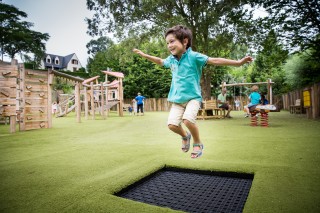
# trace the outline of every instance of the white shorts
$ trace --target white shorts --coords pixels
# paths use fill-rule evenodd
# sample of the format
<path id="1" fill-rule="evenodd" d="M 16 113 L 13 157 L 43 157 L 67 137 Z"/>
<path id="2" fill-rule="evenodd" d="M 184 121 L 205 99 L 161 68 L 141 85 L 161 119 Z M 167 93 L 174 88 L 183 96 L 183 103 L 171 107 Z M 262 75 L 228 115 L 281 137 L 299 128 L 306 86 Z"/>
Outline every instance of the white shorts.
<path id="1" fill-rule="evenodd" d="M 191 122 L 191 123 L 195 123 L 197 117 L 198 111 L 200 108 L 200 102 L 196 100 L 189 100 L 191 101 L 181 104 L 173 103 L 170 111 L 167 124 L 170 125 L 180 126 L 182 121 L 183 120 L 187 120 Z"/>

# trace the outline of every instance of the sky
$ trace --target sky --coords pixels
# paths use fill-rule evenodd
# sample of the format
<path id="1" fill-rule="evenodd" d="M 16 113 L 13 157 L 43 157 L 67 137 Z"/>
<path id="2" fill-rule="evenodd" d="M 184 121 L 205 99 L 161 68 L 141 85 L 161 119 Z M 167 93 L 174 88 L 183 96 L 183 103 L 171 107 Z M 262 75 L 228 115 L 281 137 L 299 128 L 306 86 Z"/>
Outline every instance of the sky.
<path id="1" fill-rule="evenodd" d="M 76 54 L 82 66 L 86 68 L 88 55 L 86 45 L 93 38 L 86 34 L 87 26 L 85 19 L 86 17 L 91 18 L 93 13 L 86 9 L 86 0 L 8 0 L 2 0 L 2 3 L 13 5 L 23 12 L 27 13 L 28 17 L 22 20 L 33 23 L 35 25 L 30 29 L 43 33 L 48 33 L 50 37 L 46 44 L 46 53 L 64 56 L 74 53 Z M 21 62 L 17 54 L 16 58 Z M 10 60 L 4 58 L 6 61 Z"/>

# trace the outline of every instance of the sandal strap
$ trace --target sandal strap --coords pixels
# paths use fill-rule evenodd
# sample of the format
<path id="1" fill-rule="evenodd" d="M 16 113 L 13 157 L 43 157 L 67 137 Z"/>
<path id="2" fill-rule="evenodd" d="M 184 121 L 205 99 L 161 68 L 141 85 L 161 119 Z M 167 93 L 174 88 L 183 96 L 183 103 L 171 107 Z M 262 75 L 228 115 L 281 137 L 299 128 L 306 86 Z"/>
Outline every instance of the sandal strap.
<path id="1" fill-rule="evenodd" d="M 191 134 L 187 132 L 187 136 L 184 137 L 180 137 L 184 140 L 187 140 L 191 138 Z"/>

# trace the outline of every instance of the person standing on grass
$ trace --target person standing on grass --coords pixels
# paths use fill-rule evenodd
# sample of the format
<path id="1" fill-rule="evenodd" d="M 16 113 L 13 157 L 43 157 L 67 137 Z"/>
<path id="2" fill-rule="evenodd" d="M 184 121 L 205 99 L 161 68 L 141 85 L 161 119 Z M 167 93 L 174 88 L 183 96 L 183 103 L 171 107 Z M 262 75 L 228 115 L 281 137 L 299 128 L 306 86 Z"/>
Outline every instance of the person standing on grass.
<path id="1" fill-rule="evenodd" d="M 240 102 L 239 98 L 236 98 L 235 102 L 234 100 L 235 104 L 236 111 L 240 111 Z"/>
<path id="2" fill-rule="evenodd" d="M 175 133 L 182 137 L 182 152 L 189 152 L 191 136 L 193 137 L 193 150 L 191 154 L 191 158 L 197 158 L 202 155 L 203 145 L 200 139 L 199 132 L 196 122 L 196 117 L 202 100 L 200 84 L 200 80 L 203 68 L 206 64 L 215 65 L 223 65 L 240 66 L 253 60 L 249 55 L 238 61 L 221 58 L 212 58 L 197 52 L 192 51 L 192 31 L 186 27 L 181 25 L 177 25 L 167 30 L 165 34 L 166 43 L 171 55 L 164 59 L 154 56 L 149 55 L 138 49 L 134 49 L 133 51 L 148 60 L 171 70 L 172 78 L 171 85 L 168 97 L 168 101 L 172 103 L 168 119 L 168 128 Z M 185 131 L 181 125 L 182 122 L 190 132 Z"/>
<path id="3" fill-rule="evenodd" d="M 231 108 L 231 107 L 226 100 L 226 95 L 227 89 L 225 88 L 223 88 L 221 92 L 218 96 L 217 101 L 218 99 L 218 107 L 223 109 L 227 110 L 226 118 L 227 116 L 227 118 L 231 118 L 230 114 Z"/>
<path id="4" fill-rule="evenodd" d="M 137 102 L 137 115 L 139 115 L 139 110 L 141 113 L 141 115 L 144 115 L 144 108 L 143 110 L 144 106 L 144 102 L 143 102 L 145 98 L 144 95 L 143 97 L 139 91 L 138 96 L 135 97 L 135 99 Z"/>

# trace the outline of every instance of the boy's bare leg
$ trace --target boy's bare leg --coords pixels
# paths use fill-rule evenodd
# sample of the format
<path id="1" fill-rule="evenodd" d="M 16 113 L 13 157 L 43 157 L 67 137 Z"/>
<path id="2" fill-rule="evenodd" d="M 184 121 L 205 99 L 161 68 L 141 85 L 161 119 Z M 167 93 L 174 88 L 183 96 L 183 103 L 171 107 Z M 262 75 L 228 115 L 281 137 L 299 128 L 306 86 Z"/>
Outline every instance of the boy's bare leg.
<path id="1" fill-rule="evenodd" d="M 201 143 L 199 134 L 199 130 L 196 124 L 191 122 L 187 120 L 183 120 L 183 122 L 186 126 L 190 132 L 193 138 L 193 143 L 195 144 L 199 144 Z M 200 150 L 200 147 L 198 146 L 194 146 L 196 147 L 193 147 L 194 152 L 195 151 Z"/>
<path id="2" fill-rule="evenodd" d="M 184 138 L 187 137 L 187 132 L 183 129 L 181 125 L 179 126 L 174 125 L 170 124 L 169 123 L 168 127 L 170 130 Z M 186 140 L 182 139 L 182 142 L 185 146 L 188 142 L 188 140 Z"/>
<path id="3" fill-rule="evenodd" d="M 168 128 L 175 133 L 180 135 L 182 137 L 186 137 L 187 135 L 186 131 L 183 129 L 181 125 L 179 126 L 174 125 L 170 124 L 169 123 Z"/>

